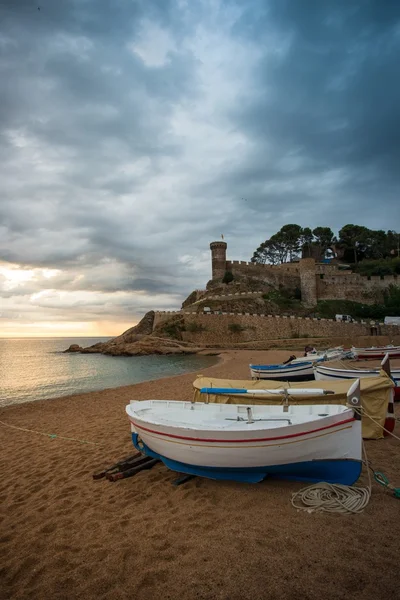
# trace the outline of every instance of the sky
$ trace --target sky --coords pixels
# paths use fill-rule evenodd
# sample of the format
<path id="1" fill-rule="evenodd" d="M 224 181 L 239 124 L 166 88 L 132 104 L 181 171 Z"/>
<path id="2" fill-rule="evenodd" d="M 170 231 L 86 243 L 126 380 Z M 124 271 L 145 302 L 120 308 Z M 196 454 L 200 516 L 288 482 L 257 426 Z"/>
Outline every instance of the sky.
<path id="1" fill-rule="evenodd" d="M 376 229 L 400 229 L 400 80 L 398 75 L 400 50 L 400 3 L 396 0 L 58 0 L 1 0 L 0 13 L 0 337 L 118 335 L 138 321 L 149 310 L 176 310 L 192 289 L 203 289 L 211 276 L 209 243 L 224 236 L 230 260 L 249 260 L 259 244 L 288 223 L 331 227 L 335 233 L 345 224 L 354 223 Z"/>

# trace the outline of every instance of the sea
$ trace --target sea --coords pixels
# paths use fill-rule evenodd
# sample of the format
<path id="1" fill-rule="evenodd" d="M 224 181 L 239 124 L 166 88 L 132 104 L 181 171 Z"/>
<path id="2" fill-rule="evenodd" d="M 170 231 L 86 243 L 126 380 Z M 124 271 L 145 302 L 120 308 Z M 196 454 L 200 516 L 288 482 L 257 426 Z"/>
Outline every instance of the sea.
<path id="1" fill-rule="evenodd" d="M 78 344 L 83 347 L 90 346 L 98 342 L 104 342 L 111 338 L 107 337 L 95 338 L 0 338 L 0 406 L 58 397 L 133 384 L 144 381 L 196 371 L 200 373 L 202 369 L 216 364 L 217 358 L 212 356 L 184 355 L 157 355 L 126 357 L 115 357 L 99 354 L 63 353 L 72 344 Z"/>

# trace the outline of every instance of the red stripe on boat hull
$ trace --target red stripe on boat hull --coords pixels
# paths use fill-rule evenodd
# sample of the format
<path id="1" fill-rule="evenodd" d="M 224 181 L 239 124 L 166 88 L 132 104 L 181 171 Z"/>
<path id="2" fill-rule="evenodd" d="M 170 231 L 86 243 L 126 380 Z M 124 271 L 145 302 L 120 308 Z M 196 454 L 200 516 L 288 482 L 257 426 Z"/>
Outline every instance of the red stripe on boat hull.
<path id="1" fill-rule="evenodd" d="M 179 439 L 191 441 L 202 442 L 234 443 L 248 443 L 280 440 L 298 437 L 322 431 L 350 423 L 356 420 L 354 417 L 323 427 L 303 432 L 268 438 L 234 439 L 230 440 L 214 438 L 197 438 L 165 433 L 149 429 L 137 424 L 131 419 L 130 420 L 133 425 L 139 429 L 154 434 Z"/>

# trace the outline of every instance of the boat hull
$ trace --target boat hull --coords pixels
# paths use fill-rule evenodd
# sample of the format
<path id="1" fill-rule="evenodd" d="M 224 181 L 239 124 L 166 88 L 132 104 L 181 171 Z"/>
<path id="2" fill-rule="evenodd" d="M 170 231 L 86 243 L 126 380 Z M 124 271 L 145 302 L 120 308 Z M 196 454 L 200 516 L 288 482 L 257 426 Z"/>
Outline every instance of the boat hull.
<path id="1" fill-rule="evenodd" d="M 308 362 L 304 365 L 300 364 L 292 365 L 271 366 L 267 365 L 250 365 L 250 371 L 252 379 L 259 379 L 283 381 L 291 381 L 295 382 L 304 381 L 309 381 L 314 379 L 313 362 Z"/>
<path id="2" fill-rule="evenodd" d="M 334 381 L 341 380 L 353 380 L 359 378 L 375 377 L 379 375 L 380 369 L 362 370 L 340 369 L 319 365 L 314 368 L 314 372 L 315 380 L 320 381 L 330 380 Z M 400 369 L 395 369 L 391 371 L 391 376 L 395 384 L 394 393 L 394 401 L 400 401 Z"/>
<path id="3" fill-rule="evenodd" d="M 387 353 L 390 358 L 400 358 L 400 347 L 396 347 L 392 347 L 360 348 L 353 348 L 351 349 L 354 355 L 357 359 L 383 359 Z"/>
<path id="4" fill-rule="evenodd" d="M 309 482 L 325 482 L 346 485 L 351 485 L 357 481 L 361 473 L 362 467 L 362 461 L 353 459 L 315 460 L 279 465 L 269 465 L 243 468 L 237 467 L 219 467 L 195 465 L 173 460 L 154 451 L 141 441 L 137 433 L 132 433 L 132 439 L 134 447 L 144 454 L 161 460 L 167 468 L 177 472 L 217 480 L 226 480 L 247 483 L 258 483 L 267 478 L 273 478 Z"/>
<path id="5" fill-rule="evenodd" d="M 181 472 L 219 479 L 229 479 L 237 481 L 260 481 L 266 477 L 275 477 L 305 481 L 328 481 L 332 483 L 352 484 L 358 478 L 361 468 L 361 421 L 356 419 L 350 409 L 330 414 L 328 406 L 293 406 L 286 410 L 282 407 L 263 416 L 267 406 L 252 406 L 254 421 L 247 421 L 239 415 L 246 414 L 246 405 L 217 405 L 168 401 L 164 401 L 165 411 L 148 420 L 146 411 L 152 410 L 152 401 L 146 401 L 146 407 L 126 407 L 131 424 L 133 444 L 142 452 L 161 459 L 169 468 Z M 297 412 L 310 410 L 314 417 L 300 422 L 292 422 Z M 175 411 L 184 425 L 165 422 L 168 411 Z M 258 423 L 271 421 L 288 422 L 264 427 Z M 198 427 L 194 423 L 204 423 Z"/>

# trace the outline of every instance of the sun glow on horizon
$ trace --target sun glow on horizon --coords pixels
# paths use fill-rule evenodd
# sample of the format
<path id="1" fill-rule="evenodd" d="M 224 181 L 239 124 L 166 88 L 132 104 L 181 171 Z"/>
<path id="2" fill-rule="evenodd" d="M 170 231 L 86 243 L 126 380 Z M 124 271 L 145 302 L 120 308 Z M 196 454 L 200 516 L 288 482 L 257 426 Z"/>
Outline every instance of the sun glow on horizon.
<path id="1" fill-rule="evenodd" d="M 84 322 L 42 322 L 16 323 L 12 321 L 1 322 L 0 338 L 24 338 L 57 337 L 115 337 L 119 335 L 136 324 L 135 322 L 118 322 L 106 321 Z"/>

